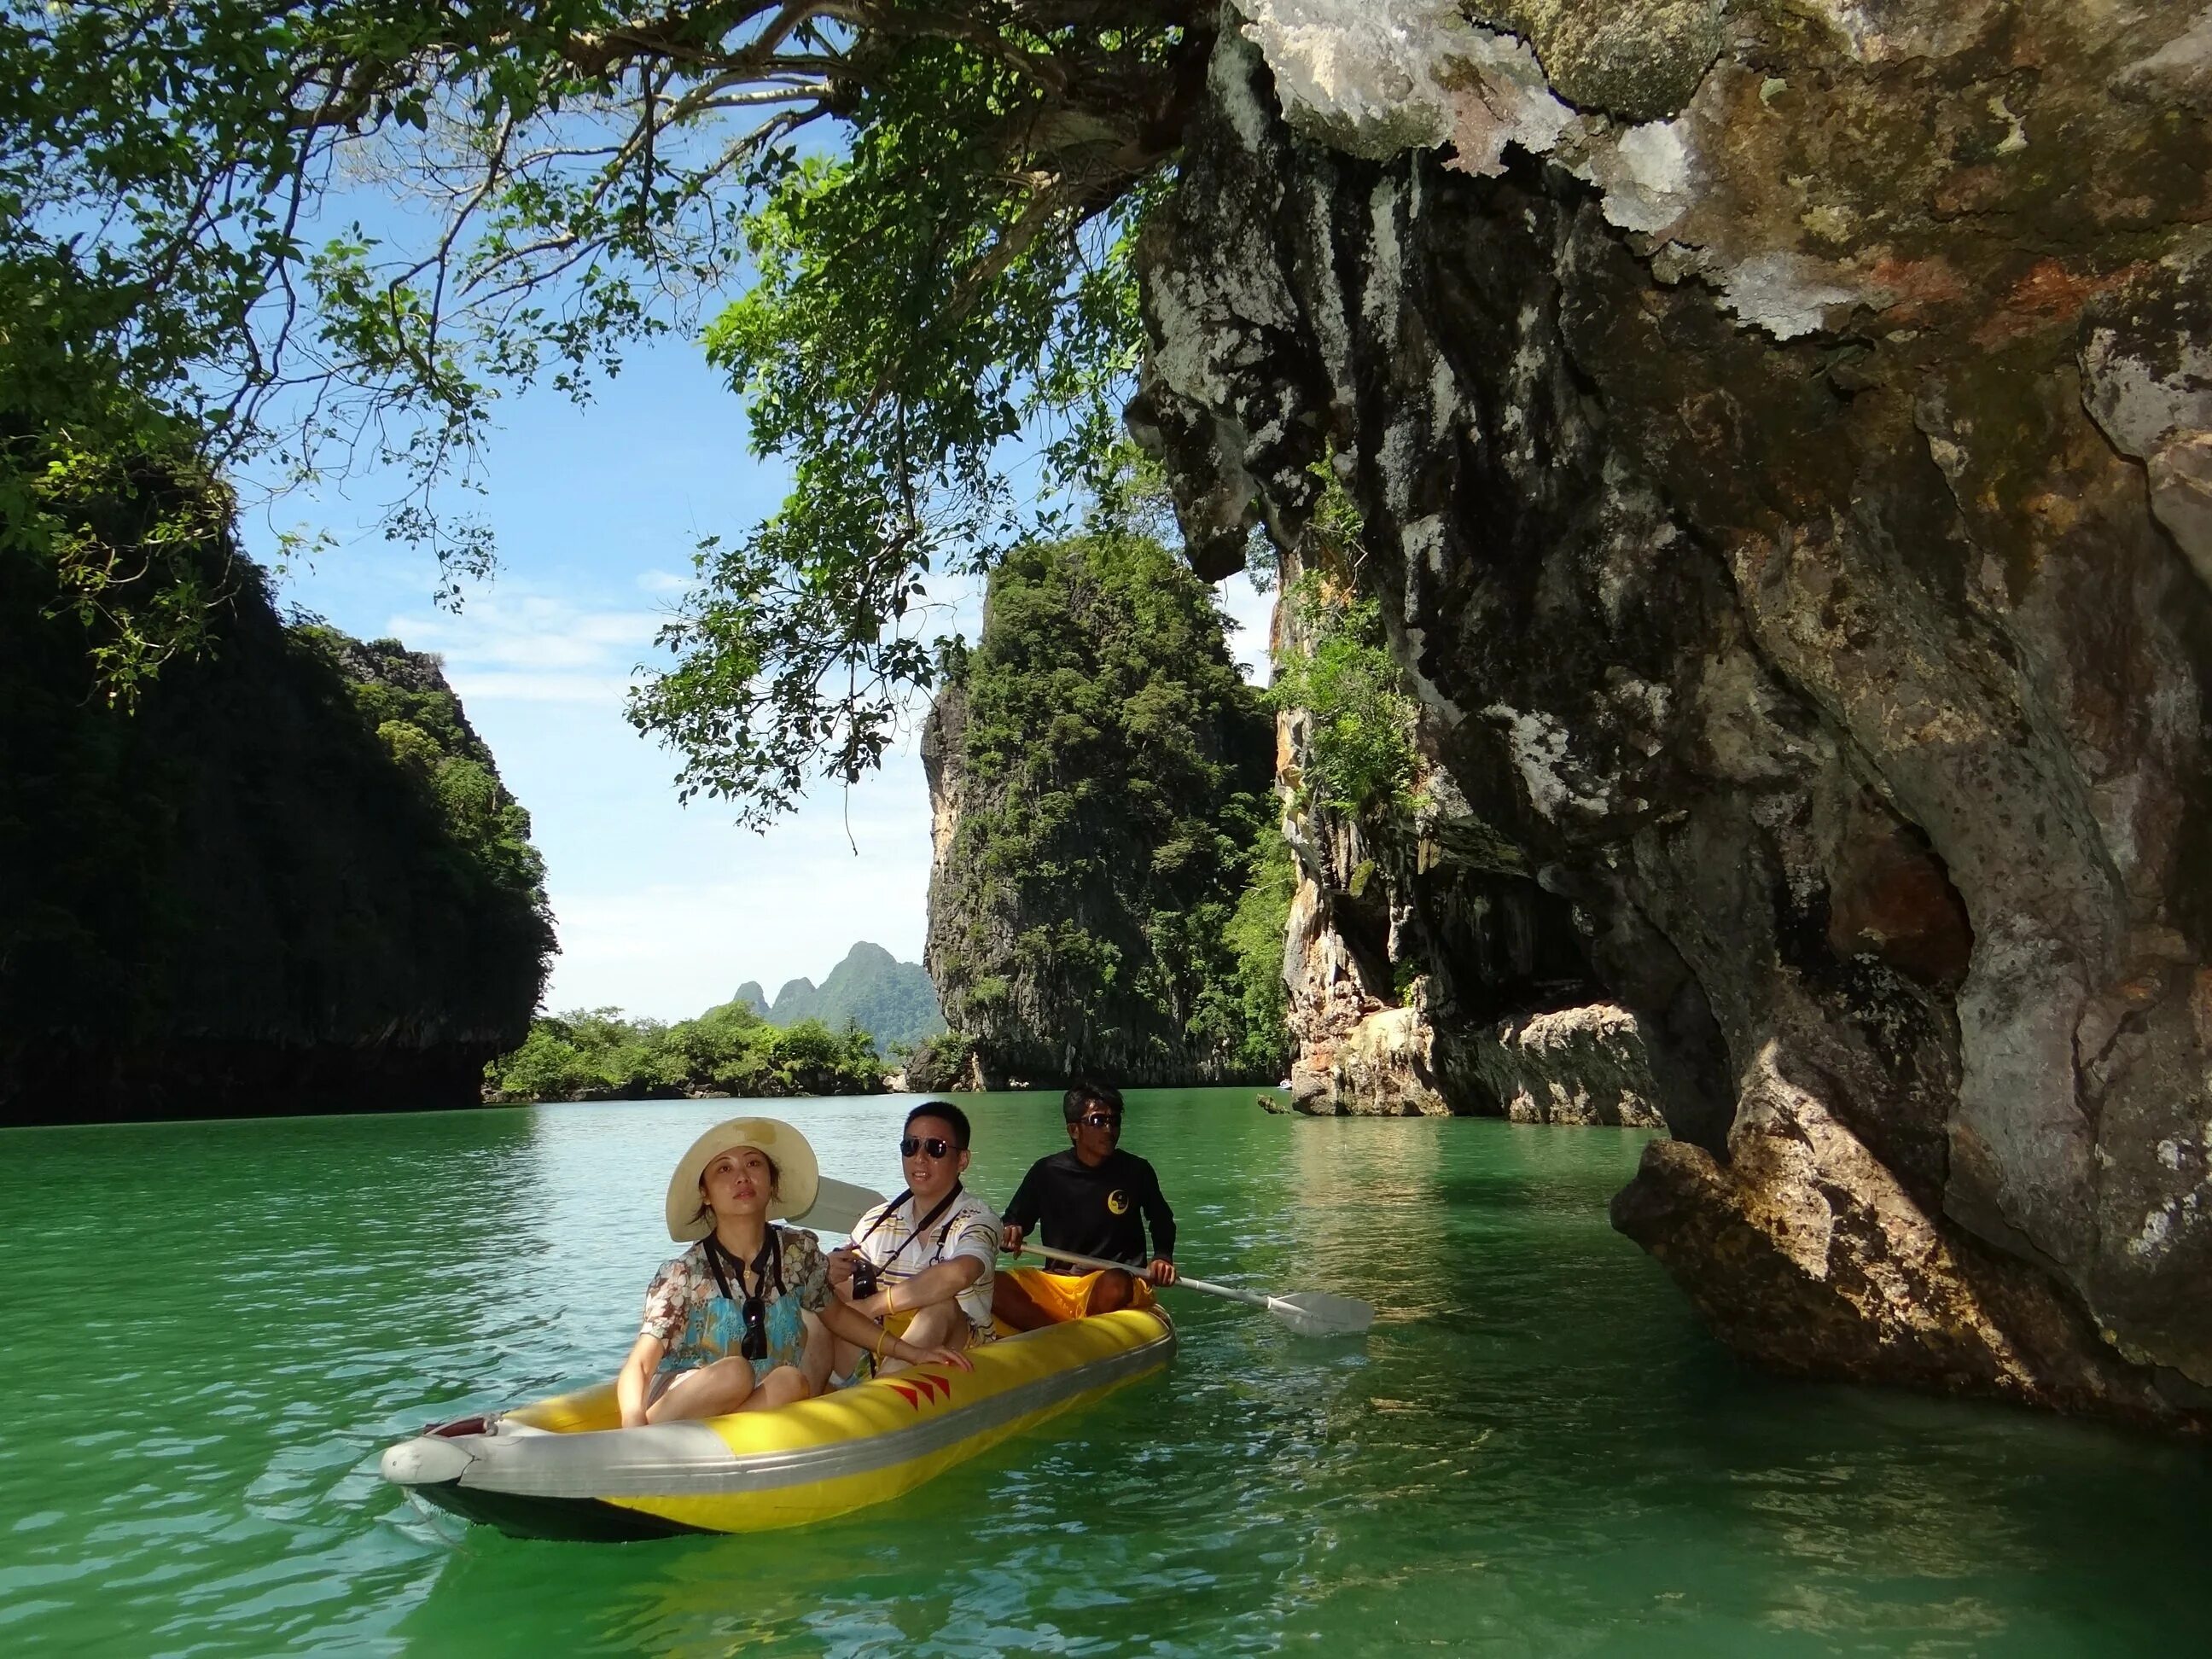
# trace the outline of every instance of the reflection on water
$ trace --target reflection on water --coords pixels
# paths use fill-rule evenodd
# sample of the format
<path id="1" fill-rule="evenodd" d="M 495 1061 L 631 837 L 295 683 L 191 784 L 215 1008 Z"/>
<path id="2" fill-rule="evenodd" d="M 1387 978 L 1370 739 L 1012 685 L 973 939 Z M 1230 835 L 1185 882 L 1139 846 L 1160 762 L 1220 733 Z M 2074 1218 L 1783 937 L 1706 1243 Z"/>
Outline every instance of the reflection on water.
<path id="1" fill-rule="evenodd" d="M 387 1118 L 9 1133 L 0 1347 L 21 1413 L 0 1438 L 0 1629 L 13 1647 L 64 1651 L 795 1654 L 1366 1652 L 1426 1645 L 1461 1653 L 2164 1652 L 2198 1639 L 2212 1494 L 2201 1451 L 1994 1408 L 1772 1381 L 1744 1371 L 1698 1332 L 1663 1273 L 1605 1226 L 1604 1201 L 1634 1169 L 1640 1135 L 1505 1124 L 1271 1118 L 1230 1091 L 1132 1096 L 1128 1145 L 1156 1163 L 1183 1225 L 1182 1264 L 1210 1278 L 1365 1296 L 1381 1316 L 1365 1341 L 1301 1341 L 1261 1316 L 1185 1294 L 1174 1301 L 1185 1340 L 1176 1368 L 945 1476 L 902 1504 L 800 1533 L 609 1547 L 523 1542 L 421 1517 L 373 1475 L 378 1449 L 423 1422 L 609 1374 L 635 1330 L 646 1281 L 672 1247 L 659 1228 L 665 1172 L 699 1128 L 750 1109 L 799 1121 L 833 1174 L 892 1189 L 902 1101 L 611 1104 Z M 981 1097 L 973 1187 L 1002 1202 L 1031 1159 L 1066 1143 L 1053 1098 Z"/>

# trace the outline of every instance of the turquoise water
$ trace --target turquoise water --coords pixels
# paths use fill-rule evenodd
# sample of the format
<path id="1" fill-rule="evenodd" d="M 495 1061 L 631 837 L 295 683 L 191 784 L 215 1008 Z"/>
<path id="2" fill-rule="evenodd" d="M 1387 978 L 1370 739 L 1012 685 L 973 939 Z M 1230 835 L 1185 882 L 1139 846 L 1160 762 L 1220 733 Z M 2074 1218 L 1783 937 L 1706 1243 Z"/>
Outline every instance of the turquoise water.
<path id="1" fill-rule="evenodd" d="M 0 1133 L 0 1372 L 17 1407 L 0 1437 L 0 1644 L 44 1653 L 1183 1654 L 1429 1650 L 1481 1654 L 2157 1653 L 2203 1650 L 2212 1604 L 2212 1472 L 2202 1450 L 1995 1407 L 1773 1381 L 1744 1370 L 1700 1333 L 1662 1272 L 1605 1225 L 1604 1201 L 1634 1169 L 1641 1136 L 1481 1122 L 1313 1121 L 1261 1115 L 1247 1090 L 1133 1095 L 1129 1146 L 1156 1161 L 1183 1224 L 1185 1267 L 1237 1282 L 1340 1290 L 1375 1302 L 1381 1320 L 1364 1343 L 1300 1341 L 1257 1314 L 1183 1296 L 1184 1348 L 1173 1370 L 948 1474 L 900 1505 L 801 1532 L 607 1547 L 524 1541 L 419 1515 L 373 1474 L 380 1447 L 430 1421 L 611 1373 L 634 1332 L 645 1283 L 668 1249 L 658 1223 L 665 1173 L 698 1128 L 745 1108 L 728 1102 L 561 1106 L 434 1115 Z M 767 1103 L 808 1131 L 831 1174 L 890 1187 L 900 1099 Z M 975 1184 L 1002 1200 L 1030 1159 L 1063 1142 L 1054 1101 L 1007 1095 L 978 1100 Z"/>

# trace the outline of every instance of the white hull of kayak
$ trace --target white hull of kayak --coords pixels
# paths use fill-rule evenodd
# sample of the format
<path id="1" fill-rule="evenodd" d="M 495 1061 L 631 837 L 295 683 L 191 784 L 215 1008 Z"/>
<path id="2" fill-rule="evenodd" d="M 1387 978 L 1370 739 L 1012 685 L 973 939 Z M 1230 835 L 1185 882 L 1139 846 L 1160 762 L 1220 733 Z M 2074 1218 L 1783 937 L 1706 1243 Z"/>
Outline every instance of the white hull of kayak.
<path id="1" fill-rule="evenodd" d="M 427 1502 L 520 1536 L 619 1539 L 691 1532 L 742 1532 L 806 1524 L 898 1497 L 957 1463 L 1039 1423 L 1167 1366 L 1176 1348 L 1172 1323 L 1156 1306 L 1079 1319 L 991 1343 L 971 1352 L 972 1373 L 939 1365 L 915 1368 L 776 1410 L 623 1430 L 610 1384 L 544 1401 L 492 1419 L 447 1425 L 387 1449 L 380 1473 Z"/>

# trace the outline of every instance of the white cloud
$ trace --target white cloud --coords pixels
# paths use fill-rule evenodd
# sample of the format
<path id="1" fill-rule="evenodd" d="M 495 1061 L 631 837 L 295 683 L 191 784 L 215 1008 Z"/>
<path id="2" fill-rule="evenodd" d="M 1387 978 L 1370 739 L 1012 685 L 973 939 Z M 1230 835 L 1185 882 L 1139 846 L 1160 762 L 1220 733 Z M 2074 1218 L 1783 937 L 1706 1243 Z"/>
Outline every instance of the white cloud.
<path id="1" fill-rule="evenodd" d="M 692 586 L 693 577 L 656 568 L 642 572 L 635 578 L 636 585 L 641 590 L 654 594 L 672 594 L 686 591 Z"/>
<path id="2" fill-rule="evenodd" d="M 1221 607 L 1237 625 L 1229 634 L 1229 650 L 1251 683 L 1264 687 L 1271 682 L 1272 673 L 1269 643 L 1274 592 L 1261 593 L 1254 588 L 1248 574 L 1240 572 L 1218 586 L 1215 592 Z"/>
<path id="3" fill-rule="evenodd" d="M 436 652 L 443 658 L 448 679 L 465 703 L 495 701 L 620 706 L 664 618 L 655 613 L 639 610 L 591 608 L 512 583 L 472 599 L 459 614 L 429 609 L 391 616 L 386 628 L 416 649 Z"/>
<path id="4" fill-rule="evenodd" d="M 393 617 L 389 625 L 415 648 L 439 651 L 457 668 L 479 665 L 538 669 L 607 667 L 618 661 L 624 673 L 652 639 L 664 618 L 653 611 L 586 609 L 561 598 L 510 589 L 474 599 L 459 614 L 431 611 Z"/>
<path id="5" fill-rule="evenodd" d="M 728 997 L 744 980 L 758 980 L 772 996 L 785 981 L 803 975 L 819 982 L 855 940 L 872 940 L 907 962 L 919 960 L 923 941 L 930 847 L 929 813 L 918 760 L 896 756 L 881 775 L 855 788 L 848 806 L 833 790 L 805 803 L 794 817 L 757 836 L 718 821 L 714 803 L 697 803 L 687 814 L 678 855 L 591 871 L 571 890 L 556 875 L 552 896 L 562 946 L 547 1000 L 552 1009 L 611 1005 L 664 1018 L 685 1018 Z"/>

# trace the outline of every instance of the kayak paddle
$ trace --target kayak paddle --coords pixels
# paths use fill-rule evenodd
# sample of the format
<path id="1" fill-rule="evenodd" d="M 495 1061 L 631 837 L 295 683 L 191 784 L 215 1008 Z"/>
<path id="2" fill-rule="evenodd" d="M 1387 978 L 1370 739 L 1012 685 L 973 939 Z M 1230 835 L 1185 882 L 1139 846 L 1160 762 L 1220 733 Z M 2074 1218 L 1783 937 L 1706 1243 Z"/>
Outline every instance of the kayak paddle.
<path id="1" fill-rule="evenodd" d="M 1374 1309 L 1364 1301 L 1322 1291 L 1296 1290 L 1281 1296 L 1224 1285 L 1179 1275 L 1173 1285 L 1264 1310 L 1297 1334 L 1314 1338 L 1364 1334 L 1374 1321 Z M 1016 1254 L 1033 1254 L 1095 1269 L 1116 1269 L 1143 1277 L 1142 1270 L 1133 1266 L 1025 1243 Z"/>
<path id="2" fill-rule="evenodd" d="M 816 1196 L 807 1211 L 789 1219 L 805 1223 L 814 1228 L 850 1236 L 862 1214 L 886 1201 L 884 1196 L 864 1187 L 823 1176 L 818 1179 Z"/>
<path id="3" fill-rule="evenodd" d="M 1264 1310 L 1297 1334 L 1313 1338 L 1364 1334 L 1374 1322 L 1374 1309 L 1364 1301 L 1316 1291 L 1296 1291 L 1279 1296 L 1179 1276 L 1176 1282 L 1178 1286 Z M 861 1215 L 885 1201 L 883 1195 L 864 1187 L 822 1176 L 812 1205 L 800 1215 L 790 1218 L 822 1230 L 851 1236 Z M 1141 1270 L 1125 1264 L 1026 1243 L 1018 1254 L 1032 1254 L 1095 1269 L 1116 1269 L 1141 1274 Z"/>

